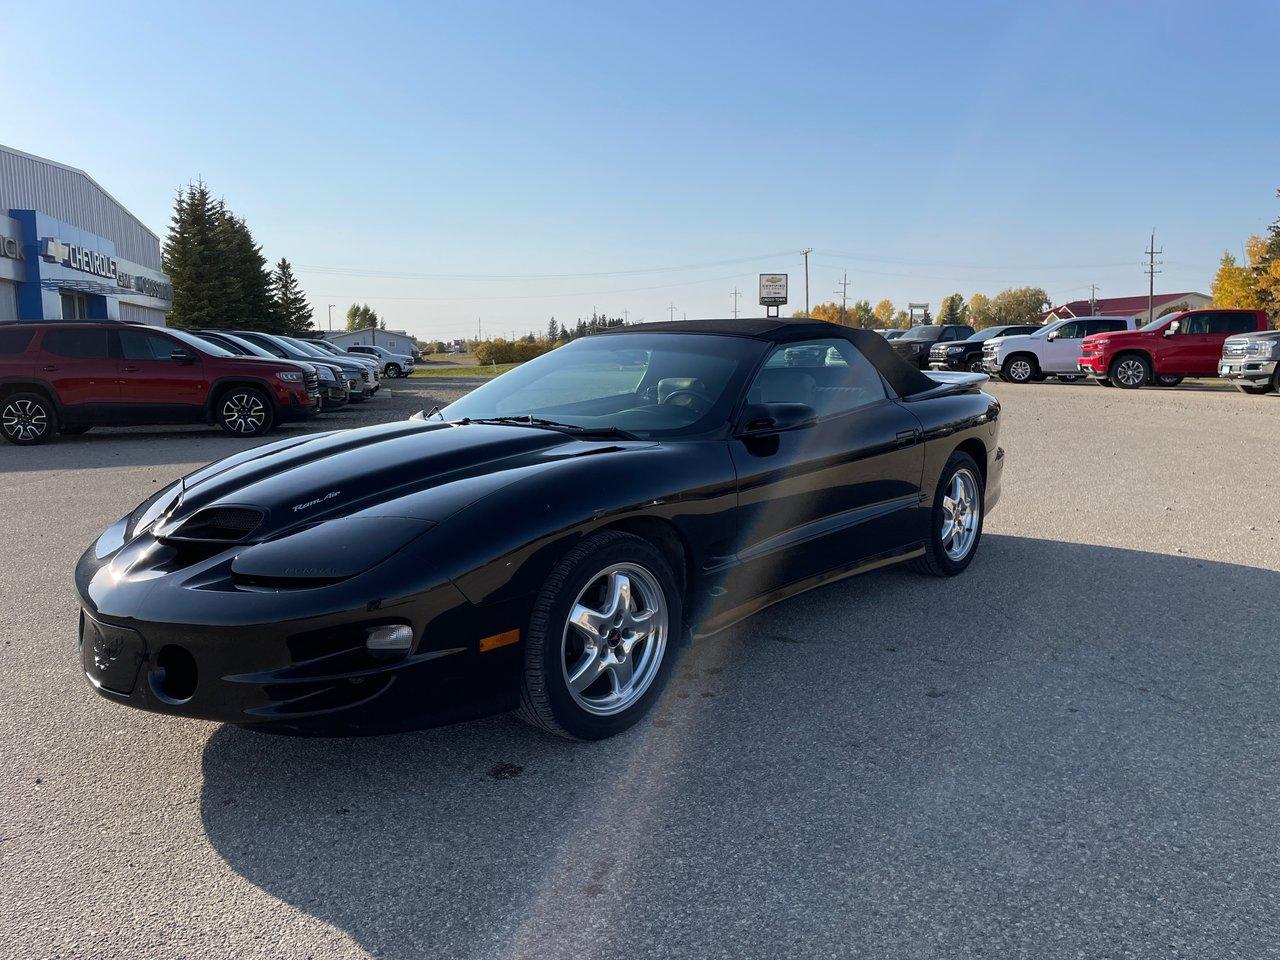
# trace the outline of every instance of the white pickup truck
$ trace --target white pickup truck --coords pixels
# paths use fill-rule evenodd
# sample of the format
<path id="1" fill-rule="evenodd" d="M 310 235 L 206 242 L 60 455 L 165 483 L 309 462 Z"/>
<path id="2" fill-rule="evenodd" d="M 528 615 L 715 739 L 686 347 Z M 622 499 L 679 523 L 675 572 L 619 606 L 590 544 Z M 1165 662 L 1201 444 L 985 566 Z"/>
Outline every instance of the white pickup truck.
<path id="1" fill-rule="evenodd" d="M 988 374 L 1013 383 L 1025 383 L 1053 376 L 1065 382 L 1074 382 L 1083 379 L 1077 368 L 1083 338 L 1092 334 L 1136 330 L 1137 320 L 1132 317 L 1111 317 L 1091 316 L 1052 321 L 1031 334 L 993 338 L 985 343 L 983 349 L 983 368 Z"/>

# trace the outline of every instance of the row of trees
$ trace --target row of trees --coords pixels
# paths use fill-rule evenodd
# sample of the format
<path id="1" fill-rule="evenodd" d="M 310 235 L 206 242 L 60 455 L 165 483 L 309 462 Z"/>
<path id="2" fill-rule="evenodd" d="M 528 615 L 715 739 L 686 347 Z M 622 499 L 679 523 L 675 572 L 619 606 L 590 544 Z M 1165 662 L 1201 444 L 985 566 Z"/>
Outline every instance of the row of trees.
<path id="1" fill-rule="evenodd" d="M 1245 264 L 1240 264 L 1230 252 L 1224 252 L 1219 268 L 1211 286 L 1211 293 L 1215 305 L 1222 307 L 1266 310 L 1272 326 L 1280 326 L 1280 216 L 1268 228 L 1266 236 L 1251 235 L 1245 243 Z"/>
<path id="2" fill-rule="evenodd" d="M 174 301 L 168 317 L 171 325 L 191 327 L 233 325 L 283 334 L 300 334 L 312 329 L 312 309 L 300 289 L 289 262 L 282 257 L 272 269 L 244 220 L 233 213 L 222 199 L 215 199 L 202 180 L 178 190 L 169 231 L 162 250 L 163 267 L 174 287 Z"/>
<path id="3" fill-rule="evenodd" d="M 996 325 L 1038 323 L 1050 302 L 1045 291 L 1038 287 L 1021 287 L 1004 290 L 992 297 L 977 292 L 967 300 L 958 292 L 943 298 L 936 317 L 926 307 L 919 319 L 925 323 L 948 324 L 968 324 L 977 329 Z M 810 311 L 811 318 L 857 327 L 885 329 L 904 328 L 912 322 L 909 313 L 885 299 L 872 306 L 869 300 L 861 299 L 842 309 L 840 304 L 833 302 L 819 304 Z M 804 311 L 797 311 L 793 316 L 802 317 Z"/>
<path id="4" fill-rule="evenodd" d="M 624 325 L 626 321 L 622 318 L 611 318 L 601 314 L 593 314 L 589 321 L 579 318 L 575 325 L 562 324 L 554 317 L 550 318 L 545 335 L 539 335 L 531 332 L 515 340 L 497 338 L 471 343 L 471 349 L 481 364 L 523 362 L 538 356 L 574 339 L 598 333 L 608 329 Z"/>

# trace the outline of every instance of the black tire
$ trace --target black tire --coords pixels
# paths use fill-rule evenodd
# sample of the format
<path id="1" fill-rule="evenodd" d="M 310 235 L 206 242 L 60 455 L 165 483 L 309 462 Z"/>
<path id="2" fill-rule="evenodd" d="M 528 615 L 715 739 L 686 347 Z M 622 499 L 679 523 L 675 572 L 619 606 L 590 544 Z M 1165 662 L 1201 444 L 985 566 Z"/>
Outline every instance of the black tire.
<path id="1" fill-rule="evenodd" d="M 1109 378 L 1114 385 L 1122 389 L 1137 389 L 1151 382 L 1152 372 L 1150 363 L 1143 356 L 1131 353 L 1119 356 L 1112 362 L 1109 372 Z"/>
<path id="2" fill-rule="evenodd" d="M 911 566 L 916 572 L 937 577 L 948 577 L 957 575 L 965 570 L 976 554 L 980 544 L 985 513 L 985 486 L 982 472 L 972 457 L 962 451 L 955 451 L 950 457 L 943 470 L 934 493 L 933 506 L 930 515 L 930 528 L 924 556 L 911 560 Z M 955 558 L 949 555 L 942 542 L 942 535 L 944 515 L 944 498 L 953 480 L 961 471 L 967 471 L 977 486 L 977 509 L 976 528 L 972 541 L 962 556 Z"/>
<path id="3" fill-rule="evenodd" d="M 38 393 L 24 392 L 7 395 L 0 403 L 0 432 L 9 443 L 22 446 L 43 444 L 52 441 L 57 431 L 57 419 L 55 407 L 46 396 Z"/>
<path id="4" fill-rule="evenodd" d="M 1170 388 L 1176 387 L 1182 383 L 1185 378 L 1181 376 L 1165 375 L 1156 375 L 1154 382 L 1155 386 Z"/>
<path id="5" fill-rule="evenodd" d="M 1023 384 L 1032 382 L 1038 374 L 1038 365 L 1033 357 L 1026 354 L 1015 354 L 1005 360 L 1001 368 L 1001 376 L 1006 382 Z"/>
<path id="6" fill-rule="evenodd" d="M 397 364 L 388 362 L 385 366 L 383 373 L 385 378 L 392 379 L 398 379 L 401 375 L 401 369 Z"/>
<path id="7" fill-rule="evenodd" d="M 262 389 L 251 386 L 233 386 L 220 394 L 214 404 L 215 421 L 226 433 L 243 438 L 261 437 L 274 427 L 275 413 L 272 401 Z"/>
<path id="8" fill-rule="evenodd" d="M 670 675 L 683 631 L 682 597 L 674 573 L 662 552 L 646 539 L 616 531 L 606 531 L 588 537 L 565 555 L 551 572 L 536 599 L 524 638 L 524 661 L 521 679 L 519 715 L 526 721 L 549 732 L 572 739 L 597 740 L 616 735 L 636 723 L 652 706 Z M 662 656 L 640 696 L 624 710 L 607 716 L 592 714 L 575 700 L 565 675 L 565 645 L 570 611 L 579 597 L 610 565 L 624 563 L 646 570 L 660 588 L 666 606 L 668 622 Z"/>
<path id="9" fill-rule="evenodd" d="M 1262 384 L 1249 384 L 1241 382 L 1236 382 L 1235 385 L 1240 392 L 1251 395 L 1264 395 L 1272 392 L 1272 387 L 1270 383 Z"/>
<path id="10" fill-rule="evenodd" d="M 1094 382 L 1098 385 L 1102 387 L 1112 387 L 1113 385 L 1109 379 L 1105 378 L 1095 377 Z"/>
<path id="11" fill-rule="evenodd" d="M 1083 379 L 1083 375 L 1061 375 L 1061 374 L 1056 377 L 1060 382 L 1069 383 L 1076 383 Z"/>
<path id="12" fill-rule="evenodd" d="M 88 432 L 92 429 L 92 425 L 71 425 L 60 427 L 60 433 L 70 436 L 77 436 L 82 435 Z"/>
<path id="13" fill-rule="evenodd" d="M 984 373 L 986 372 L 983 360 L 979 357 L 978 359 L 972 360 L 968 363 L 967 368 L 969 372 L 978 373 Z"/>

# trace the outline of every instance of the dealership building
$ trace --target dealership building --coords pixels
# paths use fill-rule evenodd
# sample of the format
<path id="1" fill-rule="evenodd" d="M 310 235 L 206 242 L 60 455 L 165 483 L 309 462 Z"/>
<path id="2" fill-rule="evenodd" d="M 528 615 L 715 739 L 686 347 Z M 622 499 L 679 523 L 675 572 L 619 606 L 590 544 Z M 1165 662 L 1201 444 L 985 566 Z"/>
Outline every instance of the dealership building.
<path id="1" fill-rule="evenodd" d="M 112 319 L 162 325 L 172 302 L 172 286 L 161 269 L 160 239 L 85 172 L 0 145 L 0 320 Z"/>

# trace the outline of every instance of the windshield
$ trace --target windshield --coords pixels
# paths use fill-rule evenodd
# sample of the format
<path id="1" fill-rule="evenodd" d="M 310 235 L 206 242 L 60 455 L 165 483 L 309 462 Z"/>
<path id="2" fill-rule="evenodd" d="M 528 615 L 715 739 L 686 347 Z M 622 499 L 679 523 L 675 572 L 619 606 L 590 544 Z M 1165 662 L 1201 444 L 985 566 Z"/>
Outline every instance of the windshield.
<path id="1" fill-rule="evenodd" d="M 333 345 L 324 341 L 308 342 L 313 347 L 331 356 L 342 354 L 342 351 Z"/>
<path id="2" fill-rule="evenodd" d="M 979 331 L 969 338 L 972 341 L 984 341 L 995 337 L 1004 336 L 1017 333 L 1019 328 L 1013 327 L 993 327 Z"/>
<path id="3" fill-rule="evenodd" d="M 768 344 L 732 336 L 681 334 L 636 334 L 610 334 L 579 339 L 526 363 L 480 387 L 441 412 L 446 421 L 532 416 L 587 429 L 619 429 L 645 438 L 695 434 L 714 430 L 725 424 L 746 380 Z"/>
<path id="4" fill-rule="evenodd" d="M 212 356 L 225 357 L 234 357 L 234 354 L 217 344 L 175 328 L 167 327 L 164 332 L 193 348 Z"/>
<path id="5" fill-rule="evenodd" d="M 932 325 L 918 325 L 904 332 L 899 339 L 906 341 L 909 340 L 920 340 L 929 341 L 937 339 L 941 333 L 941 327 Z"/>
<path id="6" fill-rule="evenodd" d="M 1069 320 L 1058 320 L 1054 322 L 1043 326 L 1030 335 L 1034 337 L 1042 337 L 1066 324 Z"/>
<path id="7" fill-rule="evenodd" d="M 238 347 L 243 349 L 252 356 L 274 360 L 278 358 L 273 354 L 254 343 L 245 339 L 228 334 L 220 334 L 221 337 L 233 343 Z"/>
<path id="8" fill-rule="evenodd" d="M 306 342 L 290 337 L 281 336 L 277 338 L 281 340 L 301 351 L 305 356 L 320 358 L 327 360 L 332 360 L 331 356 L 318 348 Z"/>

